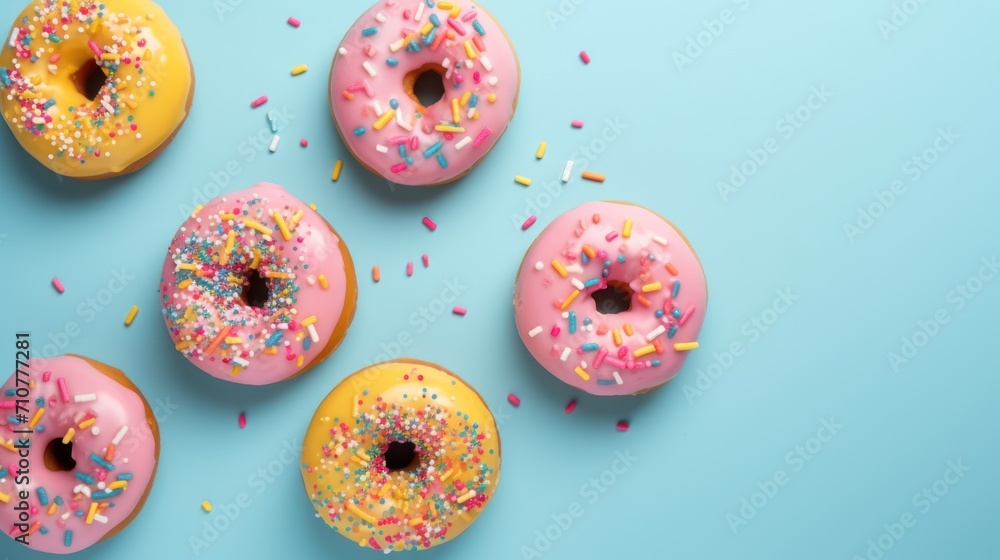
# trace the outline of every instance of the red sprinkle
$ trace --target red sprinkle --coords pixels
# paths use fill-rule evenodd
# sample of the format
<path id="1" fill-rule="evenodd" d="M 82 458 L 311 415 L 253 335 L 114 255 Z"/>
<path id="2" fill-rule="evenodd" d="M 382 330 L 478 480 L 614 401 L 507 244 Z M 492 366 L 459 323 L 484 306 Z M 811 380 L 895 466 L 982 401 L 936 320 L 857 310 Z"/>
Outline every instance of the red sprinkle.
<path id="1" fill-rule="evenodd" d="M 300 140 L 300 144 L 302 148 L 308 147 L 308 140 L 303 138 L 303 139 Z"/>
<path id="2" fill-rule="evenodd" d="M 521 225 L 522 230 L 526 230 L 532 226 L 537 220 L 537 218 L 534 214 L 524 221 L 525 222 Z"/>
<path id="3" fill-rule="evenodd" d="M 573 399 L 566 405 L 565 409 L 565 413 L 567 414 L 571 414 L 575 409 L 577 405 L 577 400 Z"/>
<path id="4" fill-rule="evenodd" d="M 57 277 L 53 277 L 52 282 L 53 285 L 59 294 L 64 293 L 65 290 L 63 285 L 61 282 Z"/>
<path id="5" fill-rule="evenodd" d="M 266 96 L 262 96 L 252 101 L 251 106 L 253 108 L 257 108 L 264 104 L 268 101 L 268 97 Z"/>
<path id="6" fill-rule="evenodd" d="M 584 125 L 583 121 L 577 120 L 572 120 L 571 125 L 575 128 L 582 128 Z"/>
<path id="7" fill-rule="evenodd" d="M 298 28 L 301 24 L 300 20 L 294 17 L 289 17 L 288 20 L 288 24 L 292 26 L 293 27 Z"/>
<path id="8" fill-rule="evenodd" d="M 423 254 L 421 258 L 423 264 L 425 268 L 429 267 L 429 257 L 427 254 Z"/>
<path id="9" fill-rule="evenodd" d="M 585 50 L 580 52 L 580 57 L 582 61 L 586 64 L 588 64 L 592 61 L 590 57 Z"/>
<path id="10" fill-rule="evenodd" d="M 247 423 L 245 413 L 241 412 L 239 416 L 238 422 L 241 429 L 245 428 Z"/>
<path id="11" fill-rule="evenodd" d="M 521 400 L 514 394 L 510 393 L 507 398 L 507 399 L 513 406 L 517 407 L 521 404 Z"/>
<path id="12" fill-rule="evenodd" d="M 406 270 L 407 276 L 412 276 L 413 274 L 414 269 L 414 265 L 412 261 L 411 261 L 407 263 Z"/>
<path id="13" fill-rule="evenodd" d="M 628 431 L 628 430 L 630 426 L 628 422 L 624 420 L 618 422 L 616 427 L 618 431 L 623 432 Z"/>
<path id="14" fill-rule="evenodd" d="M 459 306 L 454 306 L 453 309 L 453 313 L 457 315 L 463 316 L 467 314 L 467 309 L 463 307 Z"/>
<path id="15" fill-rule="evenodd" d="M 428 217 L 425 216 L 422 221 L 423 224 L 431 231 L 435 231 L 437 228 L 437 224 L 432 220 Z"/>

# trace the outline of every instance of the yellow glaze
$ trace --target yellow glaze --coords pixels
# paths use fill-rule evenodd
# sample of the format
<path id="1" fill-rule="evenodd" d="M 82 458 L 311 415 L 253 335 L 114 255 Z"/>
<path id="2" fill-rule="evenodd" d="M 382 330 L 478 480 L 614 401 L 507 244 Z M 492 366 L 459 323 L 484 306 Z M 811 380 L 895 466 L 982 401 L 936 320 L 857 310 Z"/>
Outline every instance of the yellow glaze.
<path id="1" fill-rule="evenodd" d="M 5 37 L 0 56 L 0 105 L 5 120 L 23 148 L 57 174 L 79 178 L 99 178 L 137 170 L 150 160 L 160 146 L 168 142 L 187 116 L 194 79 L 190 61 L 180 34 L 160 6 L 149 0 L 34 0 L 22 11 Z M 108 78 L 92 101 L 85 96 L 86 74 L 101 70 Z"/>
<path id="2" fill-rule="evenodd" d="M 467 529 L 491 499 L 498 481 L 501 456 L 500 442 L 494 418 L 477 392 L 456 376 L 435 364 L 405 358 L 370 366 L 341 381 L 319 406 L 304 438 L 301 464 L 304 483 L 312 504 L 327 524 L 359 545 L 380 550 L 420 550 L 448 541 Z M 394 441 L 396 446 L 412 441 L 417 454 L 409 465 L 391 471 L 384 455 Z"/>

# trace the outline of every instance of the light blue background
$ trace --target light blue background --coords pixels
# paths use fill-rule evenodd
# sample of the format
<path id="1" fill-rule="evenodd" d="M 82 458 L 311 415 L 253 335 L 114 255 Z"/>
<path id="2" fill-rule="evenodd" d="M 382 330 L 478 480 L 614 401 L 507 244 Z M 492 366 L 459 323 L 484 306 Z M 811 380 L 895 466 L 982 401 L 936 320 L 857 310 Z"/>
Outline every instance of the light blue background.
<path id="1" fill-rule="evenodd" d="M 886 37 L 878 25 L 893 15 L 893 0 L 822 2 L 493 1 L 488 6 L 516 44 L 523 69 L 520 107 L 508 134 L 480 167 L 452 187 L 395 189 L 354 163 L 337 137 L 327 109 L 327 69 L 340 38 L 368 2 L 162 1 L 191 50 L 199 81 L 192 115 L 172 145 L 151 165 L 134 176 L 92 184 L 58 179 L 22 152 L 9 133 L 0 130 L 2 287 L 6 297 L 1 330 L 13 358 L 13 332 L 31 330 L 36 353 L 72 320 L 84 328 L 62 348 L 122 367 L 160 410 L 163 450 L 156 483 L 144 510 L 124 533 L 79 555 L 79 559 L 195 558 L 190 541 L 243 492 L 252 500 L 198 558 L 374 558 L 316 520 L 294 463 L 282 464 L 284 443 L 296 448 L 318 401 L 343 377 L 386 353 L 401 332 L 413 341 L 402 353 L 441 363 L 476 385 L 502 423 L 504 467 L 494 502 L 465 535 L 421 558 L 534 558 L 522 548 L 541 545 L 543 558 L 853 558 L 909 511 L 917 523 L 899 538 L 883 536 L 884 558 L 996 558 L 997 479 L 997 345 L 1000 278 L 972 286 L 982 290 L 960 310 L 948 294 L 1000 251 L 996 31 L 1000 4 L 985 2 L 895 2 L 918 10 Z M 314 202 L 346 239 L 360 272 L 359 313 L 341 349 L 301 379 L 261 389 L 227 384 L 204 376 L 172 349 L 160 317 L 156 289 L 165 249 L 193 198 L 232 163 L 240 170 L 222 190 L 227 193 L 264 180 L 285 184 L 297 197 Z M 597 399 L 562 386 L 533 363 L 515 334 L 510 301 L 516 266 L 535 235 L 556 215 L 592 198 L 630 200 L 661 212 L 682 228 L 700 253 L 712 294 L 700 346 L 675 382 L 644 397 Z M 739 190 L 722 197 L 717 184 L 771 137 L 778 149 Z M 443 313 L 425 328 L 411 316 L 434 302 L 450 279 L 458 279 L 467 317 Z M 908 363 L 894 369 L 887 358 L 941 308 L 948 319 Z M 289 112 L 278 153 L 255 152 L 245 140 L 267 126 L 265 109 Z M 858 236 L 844 230 L 897 179 L 907 189 Z M 912 500 L 958 460 L 970 469 L 928 510 Z M 949 127 L 960 136 L 916 182 L 908 163 Z M 91 322 L 77 307 L 106 289 L 115 269 L 135 277 Z M 731 528 L 732 516 L 781 469 L 788 480 L 748 521 Z M 823 86 L 832 94 L 789 139 L 779 121 L 810 100 L 810 88 Z M 673 60 L 725 8 L 730 22 L 687 64 Z M 829 418 L 843 427 L 817 450 L 811 439 Z M 772 311 L 776 290 L 788 289 L 798 299 L 782 314 Z M 529 203 L 537 205 L 539 223 L 525 233 L 516 226 Z M 579 160 L 572 181 L 562 189 L 557 179 L 568 157 Z M 4 539 L 0 557 L 41 558 Z M 579 180 L 584 161 L 609 179 L 602 185 Z M 581 514 L 564 530 L 553 524 L 576 503 Z M 346 160 L 342 179 L 332 184 L 329 173 L 336 158 Z M 797 471 L 796 446 L 818 451 Z M 0 8 L 0 21 L 13 19 L 20 1 Z M 142 309 L 129 329 L 122 321 L 133 303 Z M 271 100 L 263 109 L 250 110 L 249 101 L 265 93 Z M 603 475 L 611 483 L 602 494 L 588 481 Z M 756 316 L 773 323 L 763 333 L 748 323 Z M 639 458 L 628 467 L 614 463 L 618 452 Z M 67 291 L 58 296 L 48 282 L 57 274 Z M 419 223 L 425 214 L 439 222 L 433 234 Z M 544 161 L 533 158 L 541 140 L 550 143 Z M 515 174 L 535 179 L 530 189 L 513 183 Z M 292 78 L 289 68 L 308 63 L 309 73 Z M 511 391 L 524 401 L 516 410 L 504 400 Z M 580 399 L 574 415 L 562 412 L 569 398 Z M 370 281 L 371 265 L 382 267 L 382 283 Z M 612 142 L 608 121 L 626 126 Z M 627 434 L 614 429 L 622 417 L 633 423 Z M 723 353 L 736 342 L 743 353 L 730 359 Z M 199 509 L 206 498 L 217 507 L 210 516 Z M 303 20 L 298 30 L 284 23 L 290 14 Z M 239 411 L 247 411 L 248 427 L 237 429 Z M 417 262 L 413 278 L 404 275 L 406 261 Z M 267 482 L 257 472 L 270 468 L 278 475 Z M 579 62 L 581 48 L 594 58 L 589 66 Z M 547 529 L 552 542 L 535 542 Z"/>

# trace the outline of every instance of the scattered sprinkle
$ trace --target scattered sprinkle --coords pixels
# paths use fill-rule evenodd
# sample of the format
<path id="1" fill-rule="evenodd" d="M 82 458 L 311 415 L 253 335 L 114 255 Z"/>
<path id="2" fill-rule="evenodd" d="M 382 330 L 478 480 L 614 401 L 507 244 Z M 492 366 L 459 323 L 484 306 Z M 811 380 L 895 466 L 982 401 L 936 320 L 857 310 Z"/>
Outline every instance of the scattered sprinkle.
<path id="1" fill-rule="evenodd" d="M 52 284 L 59 294 L 64 293 L 65 290 L 63 285 L 60 280 L 56 277 L 55 276 L 52 280 Z"/>
<path id="2" fill-rule="evenodd" d="M 425 216 L 422 221 L 422 222 L 429 230 L 433 232 L 437 229 L 437 224 L 432 220 L 429 217 Z"/>
<path id="3" fill-rule="evenodd" d="M 687 351 L 699 348 L 699 342 L 687 342 L 685 343 L 675 343 L 673 348 L 677 351 Z"/>
<path id="4" fill-rule="evenodd" d="M 304 64 L 295 66 L 291 69 L 291 73 L 294 77 L 304 73 L 308 70 L 308 66 Z"/>
<path id="5" fill-rule="evenodd" d="M 377 266 L 373 266 L 372 271 L 372 277 L 374 282 L 377 283 L 379 282 L 381 277 L 380 272 L 380 268 Z"/>
<path id="6" fill-rule="evenodd" d="M 301 25 L 301 21 L 298 19 L 294 17 L 289 17 L 287 21 L 290 26 L 297 28 Z"/>
<path id="7" fill-rule="evenodd" d="M 308 141 L 308 140 L 304 138 L 300 140 L 300 146 L 304 148 L 308 147 L 309 142 Z"/>
<path id="8" fill-rule="evenodd" d="M 585 50 L 580 52 L 580 57 L 582 61 L 586 64 L 588 64 L 591 62 L 591 58 Z"/>
<path id="9" fill-rule="evenodd" d="M 508 402 L 510 402 L 513 406 L 517 407 L 521 404 L 521 400 L 515 394 L 511 393 L 510 393 L 507 398 Z"/>
<path id="10" fill-rule="evenodd" d="M 532 226 L 537 220 L 537 218 L 534 214 L 524 221 L 521 227 L 522 230 L 526 230 Z"/>
<path id="11" fill-rule="evenodd" d="M 587 180 L 603 183 L 606 179 L 605 175 L 589 171 L 585 171 L 582 173 L 582 177 Z"/>
<path id="12" fill-rule="evenodd" d="M 540 160 L 544 157 L 547 147 L 547 142 L 542 141 L 539 146 L 536 152 L 536 159 Z"/>
<path id="13" fill-rule="evenodd" d="M 406 268 L 406 272 L 407 276 L 412 276 L 414 271 L 414 263 L 411 261 L 407 263 Z"/>
<path id="14" fill-rule="evenodd" d="M 211 503 L 207 500 L 206 500 L 201 503 L 201 506 L 205 512 L 210 512 L 212 511 L 212 507 Z"/>
<path id="15" fill-rule="evenodd" d="M 335 163 L 331 177 L 334 182 L 338 181 L 339 177 L 340 177 L 343 166 L 343 161 L 339 159 Z"/>
<path id="16" fill-rule="evenodd" d="M 454 306 L 453 309 L 453 313 L 457 315 L 463 316 L 467 314 L 467 309 L 463 307 L 459 306 Z"/>
<path id="17" fill-rule="evenodd" d="M 523 176 L 517 175 L 519 176 L 515 176 L 515 182 L 525 186 L 530 186 L 531 184 L 531 179 Z"/>
<path id="18" fill-rule="evenodd" d="M 268 101 L 268 97 L 266 96 L 261 96 L 251 102 L 251 107 L 253 108 L 257 108 L 264 104 Z"/>
<path id="19" fill-rule="evenodd" d="M 276 134 L 273 137 L 269 146 L 269 150 L 271 153 L 275 153 L 278 147 L 280 140 L 280 136 Z"/>
<path id="20" fill-rule="evenodd" d="M 241 412 L 238 418 L 238 424 L 241 429 L 245 429 L 247 422 L 245 413 Z"/>
<path id="21" fill-rule="evenodd" d="M 429 257 L 427 254 L 423 254 L 421 258 L 423 265 L 425 268 L 429 267 Z"/>
<path id="22" fill-rule="evenodd" d="M 577 402 L 575 399 L 571 399 L 565 408 L 565 413 L 568 414 L 572 414 L 576 408 L 577 404 Z"/>
<path id="23" fill-rule="evenodd" d="M 139 310 L 139 306 L 133 305 L 130 310 L 125 319 L 125 325 L 127 326 L 131 325 Z"/>
<path id="24" fill-rule="evenodd" d="M 622 420 L 617 423 L 616 429 L 621 432 L 627 432 L 630 426 L 629 422 L 625 420 Z"/>
<path id="25" fill-rule="evenodd" d="M 571 126 L 578 129 L 582 128 L 584 125 L 583 121 L 579 120 L 575 120 L 571 121 Z"/>
<path id="26" fill-rule="evenodd" d="M 568 160 L 564 169 L 562 177 L 562 182 L 567 183 L 570 179 L 571 174 L 574 163 L 573 160 Z"/>

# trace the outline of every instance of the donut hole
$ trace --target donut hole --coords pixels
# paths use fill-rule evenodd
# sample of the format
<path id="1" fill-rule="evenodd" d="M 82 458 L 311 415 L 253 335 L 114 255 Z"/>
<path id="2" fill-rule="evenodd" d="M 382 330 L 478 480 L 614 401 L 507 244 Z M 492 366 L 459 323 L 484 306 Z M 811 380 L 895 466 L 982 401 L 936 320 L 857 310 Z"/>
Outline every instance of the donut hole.
<path id="1" fill-rule="evenodd" d="M 55 472 L 66 472 L 74 470 L 76 466 L 76 461 L 72 458 L 73 442 L 63 443 L 62 438 L 57 438 L 50 441 L 45 449 L 43 457 L 43 463 L 48 470 Z"/>
<path id="2" fill-rule="evenodd" d="M 270 298 L 270 290 L 266 278 L 262 277 L 257 269 L 251 269 L 247 275 L 243 285 L 243 289 L 241 293 L 241 298 L 244 303 L 251 307 L 260 308 L 265 307 Z"/>
<path id="3" fill-rule="evenodd" d="M 89 60 L 75 72 L 72 74 L 71 79 L 78 92 L 87 99 L 91 101 L 95 100 L 103 87 L 108 80 L 108 76 L 102 67 L 93 60 Z"/>
<path id="4" fill-rule="evenodd" d="M 403 81 L 403 89 L 409 97 L 424 107 L 429 107 L 442 99 L 445 93 L 444 76 L 446 72 L 445 68 L 439 64 L 430 63 L 423 66 L 406 74 Z"/>
<path id="5" fill-rule="evenodd" d="M 607 287 L 594 291 L 591 295 L 595 302 L 597 311 L 602 314 L 611 315 L 627 312 L 631 309 L 632 297 L 634 292 L 627 283 L 619 281 L 607 281 Z"/>
<path id="6" fill-rule="evenodd" d="M 386 449 L 382 455 L 385 461 L 386 468 L 391 472 L 411 469 L 417 466 L 418 462 L 418 454 L 416 451 L 416 445 L 412 442 L 394 441 L 389 443 Z"/>

